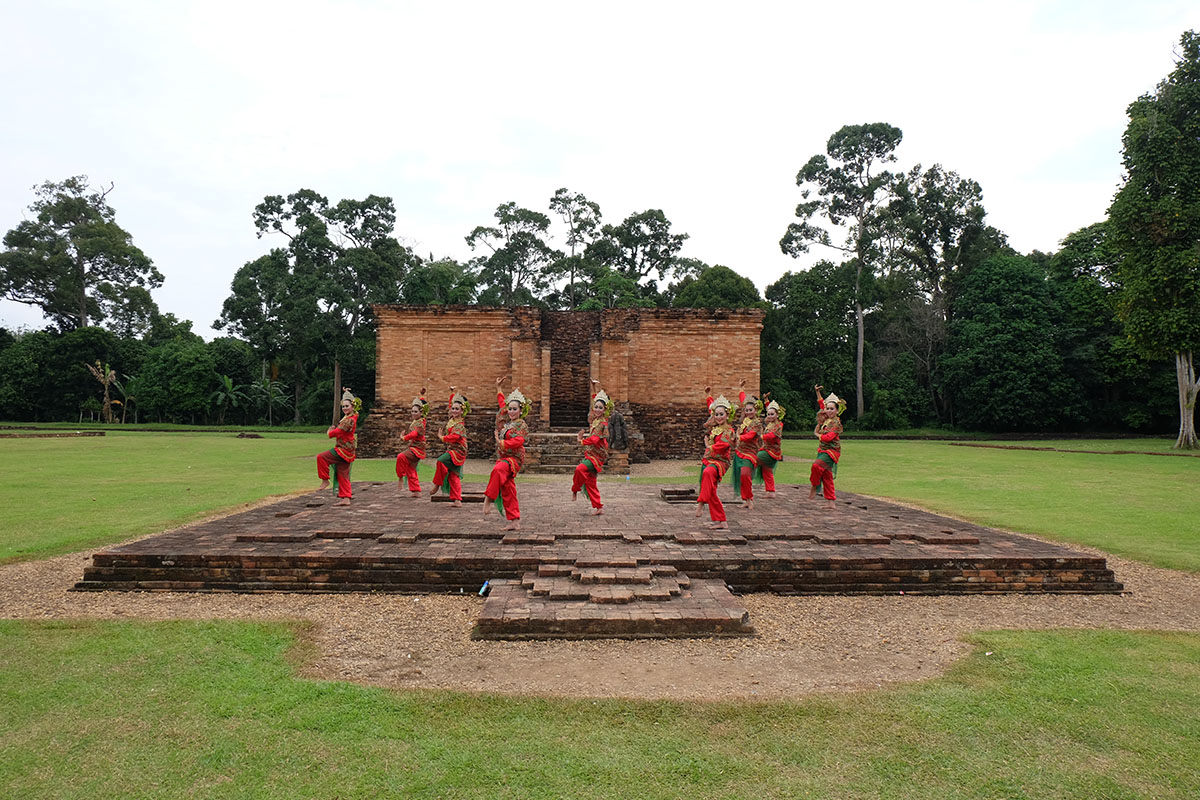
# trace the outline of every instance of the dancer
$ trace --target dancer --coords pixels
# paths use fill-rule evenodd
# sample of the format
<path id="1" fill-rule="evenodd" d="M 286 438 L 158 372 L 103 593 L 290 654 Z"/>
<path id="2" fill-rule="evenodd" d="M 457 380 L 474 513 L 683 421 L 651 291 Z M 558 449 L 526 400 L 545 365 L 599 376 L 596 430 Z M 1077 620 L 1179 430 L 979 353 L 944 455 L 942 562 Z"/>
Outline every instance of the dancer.
<path id="1" fill-rule="evenodd" d="M 485 490 L 484 516 L 491 514 L 493 503 L 505 513 L 508 523 L 502 530 L 520 530 L 520 510 L 516 492 L 515 479 L 522 468 L 525 456 L 524 442 L 529 430 L 524 418 L 530 410 L 531 402 L 515 387 L 506 398 L 500 388 L 505 378 L 500 378 L 496 380 L 498 409 L 495 439 L 499 451 Z"/>
<path id="2" fill-rule="evenodd" d="M 730 404 L 723 395 L 713 400 L 710 395 L 707 399 L 710 415 L 709 419 L 705 424 L 705 450 L 702 460 L 702 470 L 701 485 L 696 512 L 696 517 L 700 516 L 702 506 L 708 504 L 711 521 L 710 528 L 717 529 L 728 529 L 725 512 L 717 492 L 717 487 L 730 465 L 730 453 L 735 434 L 728 420 Z"/>
<path id="3" fill-rule="evenodd" d="M 396 461 L 396 473 L 398 477 L 398 489 L 402 490 L 407 477 L 411 497 L 416 498 L 421 492 L 417 469 L 418 464 L 425 456 L 426 429 L 428 404 L 425 398 L 426 389 L 422 388 L 419 395 L 413 399 L 411 410 L 411 420 L 408 432 L 402 437 L 409 445 L 398 454 Z"/>
<path id="4" fill-rule="evenodd" d="M 765 419 L 762 435 L 763 447 L 757 454 L 758 462 L 755 478 L 762 481 L 768 499 L 776 499 L 776 492 L 773 472 L 776 464 L 783 460 L 781 442 L 785 410 L 777 401 L 771 400 L 766 404 Z M 763 396 L 764 402 L 770 398 L 770 392 Z"/>
<path id="5" fill-rule="evenodd" d="M 356 430 L 359 412 L 361 408 L 361 400 L 353 395 L 349 388 L 344 388 L 341 403 L 342 418 L 337 425 L 330 427 L 327 432 L 328 437 L 336 439 L 336 444 L 332 449 L 317 455 L 317 472 L 321 482 L 319 489 L 324 490 L 330 487 L 330 465 L 334 466 L 338 488 L 338 502 L 334 505 L 343 506 L 350 505 L 352 496 L 350 473 L 351 464 L 355 460 L 357 439 Z"/>
<path id="6" fill-rule="evenodd" d="M 811 467 L 809 500 L 815 498 L 818 486 L 823 487 L 823 494 L 829 510 L 836 510 L 834 481 L 841 452 L 840 435 L 843 430 L 840 417 L 846 406 L 845 402 L 832 393 L 823 399 L 821 394 L 822 386 L 815 386 L 818 409 L 817 419 L 813 434 L 819 439 L 818 454 Z"/>
<path id="7" fill-rule="evenodd" d="M 579 432 L 577 437 L 584 450 L 582 459 L 575 469 L 572 487 L 572 501 L 577 500 L 580 489 L 585 487 L 587 496 L 592 506 L 591 515 L 602 515 L 604 511 L 597 485 L 597 476 L 601 471 L 607 459 L 609 430 L 608 419 L 612 412 L 613 403 L 604 390 L 600 389 L 592 395 L 592 403 L 588 418 L 589 426 L 588 430 Z M 599 382 L 593 379 L 592 384 L 598 387 Z"/>
<path id="8" fill-rule="evenodd" d="M 447 423 L 439 429 L 439 438 L 446 444 L 447 450 L 437 459 L 430 495 L 436 494 L 439 489 L 448 493 L 454 507 L 461 507 L 462 503 L 461 483 L 462 467 L 467 457 L 468 451 L 467 431 L 464 420 L 470 409 L 470 404 L 465 395 L 456 392 L 455 387 L 451 386 Z"/>
<path id="9" fill-rule="evenodd" d="M 739 384 L 739 408 L 740 420 L 737 425 L 737 438 L 733 461 L 734 478 L 739 483 L 741 502 L 740 507 L 748 510 L 753 508 L 753 499 L 752 478 L 758 466 L 758 453 L 762 443 L 762 425 L 759 419 L 759 400 L 755 396 L 748 397 L 744 389 L 746 381 L 743 379 Z"/>

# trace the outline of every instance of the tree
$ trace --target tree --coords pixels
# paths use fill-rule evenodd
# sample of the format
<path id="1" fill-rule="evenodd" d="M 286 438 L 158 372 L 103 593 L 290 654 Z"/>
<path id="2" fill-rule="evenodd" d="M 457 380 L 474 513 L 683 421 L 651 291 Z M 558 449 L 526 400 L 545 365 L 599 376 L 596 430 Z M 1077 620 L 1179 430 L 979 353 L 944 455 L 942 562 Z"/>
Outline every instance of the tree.
<path id="1" fill-rule="evenodd" d="M 5 251 L 0 254 L 0 295 L 10 300 L 40 307 L 45 315 L 64 331 L 102 323 L 107 318 L 118 316 L 125 328 L 143 324 L 152 306 L 144 287 L 157 288 L 164 280 L 149 258 L 132 243 L 132 236 L 115 222 L 115 213 L 106 199 L 113 186 L 101 192 L 91 191 L 86 176 L 75 176 L 58 183 L 47 182 L 33 188 L 38 198 L 29 208 L 35 218 L 23 221 L 3 236 Z"/>
<path id="2" fill-rule="evenodd" d="M 510 306 L 534 304 L 549 287 L 550 279 L 547 267 L 561 255 L 547 244 L 546 239 L 550 223 L 549 217 L 536 211 L 519 207 L 513 201 L 499 205 L 495 212 L 496 226 L 477 226 L 465 239 L 473 251 L 482 246 L 492 253 L 475 260 L 479 270 L 479 280 L 483 287 L 480 296 L 481 303 Z"/>
<path id="3" fill-rule="evenodd" d="M 1116 307 L 1128 335 L 1140 351 L 1150 356 L 1175 356 L 1180 424 L 1175 448 L 1198 449 L 1194 410 L 1200 387 L 1194 356 L 1200 344 L 1200 34 L 1190 30 L 1181 36 L 1181 51 L 1174 70 L 1158 85 L 1156 91 L 1139 97 L 1128 108 L 1129 123 L 1122 140 L 1125 179 L 1108 211 L 1114 248 L 1119 254 L 1117 273 L 1120 284 Z"/>
<path id="4" fill-rule="evenodd" d="M 1063 369 L 1061 309 L 1056 306 L 1042 270 L 1033 259 L 1016 255 L 997 255 L 982 263 L 963 279 L 957 313 L 950 325 L 950 339 L 944 367 L 950 392 L 954 393 L 958 423 L 972 429 L 1025 431 L 1058 428 L 1075 416 L 1081 389 Z"/>
<path id="5" fill-rule="evenodd" d="M 581 192 L 571 195 L 566 188 L 561 188 L 556 191 L 549 204 L 551 211 L 559 215 L 567 226 L 568 230 L 566 241 L 569 248 L 569 256 L 560 259 L 552 266 L 551 271 L 556 274 L 568 276 L 567 309 L 576 308 L 575 280 L 584 262 L 579 255 L 596 239 L 601 218 L 599 204 L 589 200 Z"/>
<path id="6" fill-rule="evenodd" d="M 728 267 L 717 265 L 705 270 L 681 287 L 671 304 L 675 307 L 708 308 L 741 308 L 756 307 L 762 304 L 762 299 L 753 282 Z"/>
<path id="7" fill-rule="evenodd" d="M 856 369 L 856 418 L 863 416 L 864 280 L 869 279 L 879 258 L 876 245 L 882 231 L 883 209 L 890 195 L 893 177 L 887 170 L 875 171 L 879 165 L 895 161 L 894 151 L 902 139 L 902 130 L 885 123 L 844 126 L 827 140 L 827 155 L 814 155 L 797 174 L 796 183 L 803 189 L 802 200 L 795 212 L 800 221 L 791 223 L 780 243 L 783 252 L 797 258 L 815 243 L 836 249 L 851 257 L 855 272 L 854 299 L 857 330 Z M 848 226 L 842 244 L 835 244 L 829 231 L 814 222 L 814 217 L 822 217 L 834 226 Z M 813 189 L 817 191 L 818 199 L 808 200 Z"/>
<path id="8" fill-rule="evenodd" d="M 308 334 L 324 345 L 333 361 L 332 420 L 340 418 L 341 357 L 364 325 L 370 325 L 369 309 L 371 304 L 398 302 L 401 282 L 407 270 L 418 262 L 412 251 L 394 238 L 395 212 L 391 198 L 371 195 L 361 201 L 345 199 L 330 207 L 328 199 L 311 190 L 302 189 L 286 197 L 268 195 L 253 213 L 259 236 L 269 233 L 283 234 L 289 243 L 284 255 L 289 267 L 288 295 L 296 303 L 314 302 L 319 312 L 307 327 Z"/>
<path id="9" fill-rule="evenodd" d="M 117 378 L 116 372 L 107 364 L 103 364 L 98 360 L 93 364 L 84 364 L 91 375 L 102 384 L 104 393 L 102 410 L 104 422 L 111 424 L 115 419 L 112 410 L 111 387 Z"/>
<path id="10" fill-rule="evenodd" d="M 273 411 L 276 406 L 286 408 L 288 403 L 287 398 L 288 387 L 280 381 L 268 377 L 264 377 L 251 385 L 251 391 L 254 397 L 266 407 L 268 424 L 273 426 Z"/>
<path id="11" fill-rule="evenodd" d="M 244 386 L 235 383 L 230 376 L 223 374 L 218 374 L 218 388 L 209 395 L 209 403 L 218 409 L 218 425 L 224 425 L 225 415 L 228 408 L 235 408 L 244 407 L 248 398 Z"/>
<path id="12" fill-rule="evenodd" d="M 611 308 L 655 307 L 655 303 L 642 295 L 638 283 L 633 279 L 621 273 L 604 266 L 594 266 L 589 271 L 589 278 L 586 297 L 578 305 L 578 310 L 601 310 Z"/>
<path id="13" fill-rule="evenodd" d="M 140 377 L 143 382 L 140 399 L 141 407 L 157 416 L 159 421 L 186 422 L 196 423 L 196 416 L 205 414 L 208 408 L 210 395 L 215 381 L 213 362 L 203 342 L 193 342 L 183 339 L 175 339 L 153 349 L 144 364 Z"/>
<path id="14" fill-rule="evenodd" d="M 984 224 L 985 211 L 982 204 L 982 190 L 980 185 L 936 164 L 923 172 L 920 164 L 897 178 L 893 186 L 893 199 L 888 205 L 885 225 L 893 226 L 897 242 L 892 265 L 908 280 L 894 280 L 880 289 L 898 304 L 887 317 L 883 335 L 902 352 L 911 358 L 920 382 L 925 384 L 932 409 L 940 422 L 953 416 L 943 389 L 940 366 L 945 350 L 948 324 L 953 314 L 954 285 L 966 272 L 1004 246 L 1004 235 Z"/>
<path id="15" fill-rule="evenodd" d="M 844 388 L 854 377 L 853 265 L 848 262 L 837 265 L 823 259 L 804 272 L 788 272 L 766 289 L 766 298 L 772 305 L 765 318 L 762 339 L 763 386 L 789 409 L 785 421 L 792 430 L 812 426 L 815 414 L 812 386 L 819 383 L 845 396 Z"/>
<path id="16" fill-rule="evenodd" d="M 473 303 L 475 296 L 475 276 L 463 265 L 451 258 L 445 258 L 437 261 L 430 260 L 413 266 L 407 272 L 402 282 L 401 293 L 402 302 L 412 305 L 433 305 L 466 304 Z"/>
<path id="17" fill-rule="evenodd" d="M 604 225 L 600 236 L 585 250 L 588 260 L 607 266 L 638 283 L 653 272 L 658 274 L 658 280 L 665 280 L 673 275 L 677 255 L 689 234 L 671 234 L 671 224 L 661 209 L 652 209 L 629 216 L 617 226 Z"/>

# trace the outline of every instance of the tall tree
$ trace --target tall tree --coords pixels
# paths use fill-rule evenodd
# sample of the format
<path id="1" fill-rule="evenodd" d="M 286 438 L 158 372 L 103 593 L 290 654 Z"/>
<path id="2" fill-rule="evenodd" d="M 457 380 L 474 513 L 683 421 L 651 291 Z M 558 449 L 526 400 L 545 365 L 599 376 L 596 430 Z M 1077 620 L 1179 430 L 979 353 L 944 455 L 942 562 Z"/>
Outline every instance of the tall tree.
<path id="1" fill-rule="evenodd" d="M 762 298 L 751 280 L 722 265 L 716 265 L 701 272 L 698 277 L 691 279 L 679 289 L 672 302 L 673 307 L 702 308 L 740 308 L 757 307 L 762 304 Z"/>
<path id="2" fill-rule="evenodd" d="M 893 265 L 911 280 L 912 293 L 905 298 L 903 319 L 894 317 L 889 329 L 893 339 L 910 356 L 928 390 L 931 406 L 940 422 L 952 416 L 947 397 L 943 391 L 940 365 L 945 349 L 948 323 L 952 315 L 953 284 L 973 266 L 996 252 L 1004 243 L 1003 235 L 985 225 L 981 186 L 936 164 L 925 171 L 919 164 L 907 173 L 898 176 L 893 187 L 894 197 L 887 209 L 898 240 Z"/>
<path id="3" fill-rule="evenodd" d="M 1117 307 L 1127 333 L 1142 352 L 1152 356 L 1175 356 L 1180 424 L 1176 448 L 1196 450 L 1195 406 L 1200 387 L 1194 356 L 1200 344 L 1200 33 L 1184 32 L 1176 67 L 1153 91 L 1138 98 L 1128 108 L 1129 123 L 1122 140 L 1125 178 L 1109 210 L 1113 244 L 1119 254 L 1117 274 L 1120 282 Z"/>
<path id="4" fill-rule="evenodd" d="M 314 328 L 331 352 L 334 373 L 331 419 L 338 420 L 341 391 L 341 358 L 369 317 L 370 304 L 399 301 L 401 280 L 408 268 L 418 263 L 414 254 L 394 237 L 395 211 L 391 198 L 371 195 L 361 201 L 345 199 L 332 206 L 324 196 L 305 188 L 285 197 L 268 195 L 253 213 L 259 236 L 279 232 L 289 240 L 287 250 L 293 275 L 301 276 L 303 284 L 311 284 L 319 311 Z"/>
<path id="5" fill-rule="evenodd" d="M 652 209 L 631 215 L 617 225 L 604 225 L 600 236 L 587 249 L 587 255 L 590 260 L 608 267 L 637 282 L 656 272 L 660 281 L 673 276 L 678 252 L 689 237 L 686 233 L 676 234 L 671 232 L 671 223 L 662 210 Z"/>
<path id="6" fill-rule="evenodd" d="M 797 174 L 796 183 L 803 188 L 802 201 L 795 210 L 800 221 L 791 223 L 780 243 L 783 252 L 795 257 L 807 252 L 813 243 L 833 248 L 851 257 L 855 270 L 854 297 L 857 331 L 856 368 L 856 417 L 863 416 L 864 282 L 871 277 L 879 259 L 877 243 L 883 231 L 883 209 L 890 197 L 893 175 L 879 166 L 895 161 L 894 151 L 902 139 L 902 130 L 885 123 L 844 126 L 827 141 L 826 153 L 813 156 Z M 846 227 L 841 243 L 835 243 L 829 231 L 816 222 L 816 218 L 823 218 L 836 227 Z M 818 197 L 808 199 L 815 188 Z"/>
<path id="7" fill-rule="evenodd" d="M 75 176 L 58 183 L 47 182 L 33 188 L 38 198 L 29 208 L 35 218 L 23 221 L 3 236 L 5 251 L 0 254 L 0 294 L 7 299 L 37 306 L 64 331 L 103 323 L 107 317 L 120 316 L 121 306 L 131 306 L 124 316 L 144 319 L 151 312 L 145 287 L 158 288 L 164 279 L 150 260 L 132 241 L 132 236 L 115 222 L 115 212 L 105 199 L 114 186 L 102 191 L 92 191 L 85 176 Z M 127 319 L 122 324 L 137 325 Z"/>
<path id="8" fill-rule="evenodd" d="M 580 256 L 597 236 L 601 218 L 601 212 L 598 204 L 589 200 L 581 193 L 572 194 L 565 188 L 561 188 L 556 191 L 549 204 L 551 211 L 559 216 L 567 226 L 566 243 L 569 249 L 568 255 L 560 260 L 551 268 L 555 273 L 568 276 L 567 300 L 568 308 L 572 309 L 576 307 L 575 281 L 582 264 Z"/>
<path id="9" fill-rule="evenodd" d="M 546 268 L 560 256 L 546 241 L 550 224 L 549 217 L 539 212 L 517 206 L 514 201 L 497 206 L 494 216 L 498 223 L 494 226 L 477 226 L 465 239 L 472 250 L 482 247 L 490 251 L 490 255 L 478 258 L 479 278 L 483 288 L 480 295 L 481 302 L 508 306 L 532 304 L 548 289 L 551 280 Z"/>

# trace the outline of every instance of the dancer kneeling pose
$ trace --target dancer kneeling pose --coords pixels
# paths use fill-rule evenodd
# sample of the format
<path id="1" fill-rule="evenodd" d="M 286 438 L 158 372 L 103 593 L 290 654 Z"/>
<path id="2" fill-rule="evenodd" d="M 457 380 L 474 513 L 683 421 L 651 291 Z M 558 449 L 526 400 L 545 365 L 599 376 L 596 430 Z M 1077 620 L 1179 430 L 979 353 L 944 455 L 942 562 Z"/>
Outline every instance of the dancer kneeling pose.
<path id="1" fill-rule="evenodd" d="M 425 389 L 422 388 L 419 396 L 414 398 L 411 407 L 411 419 L 409 430 L 402 439 L 409 444 L 399 453 L 396 460 L 396 473 L 398 477 L 398 488 L 402 489 L 406 477 L 412 498 L 418 497 L 421 491 L 417 470 L 418 464 L 425 456 L 427 402 L 425 398 Z"/>
<path id="2" fill-rule="evenodd" d="M 818 453 L 811 467 L 809 500 L 815 498 L 818 486 L 823 487 L 823 496 L 827 502 L 827 507 L 831 510 L 836 508 L 834 482 L 841 453 L 840 434 L 843 429 L 840 419 L 840 415 L 847 405 L 833 393 L 822 400 L 821 392 L 822 386 L 816 385 L 816 394 L 818 411 L 814 434 L 819 440 Z"/>
<path id="3" fill-rule="evenodd" d="M 592 405 L 589 415 L 589 430 L 578 432 L 578 440 L 584 448 L 583 457 L 575 469 L 572 487 L 572 501 L 577 500 L 580 489 L 585 487 L 587 496 L 592 506 L 592 515 L 603 515 L 603 507 L 597 485 L 597 475 L 601 472 L 608 455 L 608 419 L 612 412 L 613 402 L 603 390 L 598 390 L 592 397 Z M 594 379 L 592 384 L 599 384 Z"/>
<path id="4" fill-rule="evenodd" d="M 491 513 L 493 503 L 504 512 L 509 524 L 503 530 L 520 530 L 520 512 L 515 485 L 515 479 L 523 465 L 525 454 L 524 443 L 529 431 L 524 418 L 528 413 L 531 404 L 515 386 L 506 399 L 502 392 L 498 391 L 497 400 L 499 405 L 495 438 L 498 450 L 498 458 L 493 467 L 485 493 L 484 516 Z M 504 382 L 502 378 L 497 380 L 497 388 Z"/>
<path id="5" fill-rule="evenodd" d="M 773 472 L 776 464 L 783 460 L 781 448 L 781 441 L 783 426 L 782 421 L 785 411 L 776 401 L 771 401 L 766 405 L 765 421 L 762 435 L 763 447 L 758 453 L 758 466 L 755 477 L 762 480 L 768 499 L 775 499 L 776 493 Z M 769 399 L 769 393 L 764 395 L 764 400 Z"/>
<path id="6" fill-rule="evenodd" d="M 460 507 L 462 498 L 461 487 L 462 466 L 467 458 L 468 450 L 467 431 L 464 420 L 471 408 L 466 396 L 455 391 L 455 387 L 450 386 L 449 418 L 446 424 L 439 429 L 439 437 L 446 445 L 447 449 L 437 460 L 430 495 L 436 494 L 439 489 L 449 494 L 454 506 Z"/>
<path id="7" fill-rule="evenodd" d="M 706 423 L 705 450 L 702 460 L 702 474 L 696 516 L 700 516 L 701 506 L 707 504 L 712 522 L 710 527 L 716 529 L 728 529 L 723 506 L 717 494 L 717 487 L 730 464 L 730 452 L 735 436 L 733 429 L 728 420 L 730 404 L 723 395 L 714 400 L 709 398 L 710 419 Z"/>
<path id="8" fill-rule="evenodd" d="M 345 388 L 342 395 L 341 406 L 343 416 L 337 425 L 330 427 L 327 432 L 328 437 L 336 439 L 336 445 L 330 450 L 317 455 L 317 472 L 321 482 L 319 489 L 323 490 L 329 488 L 330 466 L 333 465 L 336 473 L 339 500 L 336 505 L 350 505 L 352 496 L 352 488 L 350 478 L 350 467 L 356 456 L 356 429 L 361 400 L 353 395 L 349 389 Z"/>

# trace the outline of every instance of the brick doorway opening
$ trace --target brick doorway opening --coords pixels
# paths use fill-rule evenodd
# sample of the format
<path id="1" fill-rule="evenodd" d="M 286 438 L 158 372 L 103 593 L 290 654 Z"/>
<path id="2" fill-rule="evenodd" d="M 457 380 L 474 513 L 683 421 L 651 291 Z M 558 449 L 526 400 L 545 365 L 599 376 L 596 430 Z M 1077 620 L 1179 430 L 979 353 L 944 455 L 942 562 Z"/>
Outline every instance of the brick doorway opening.
<path id="1" fill-rule="evenodd" d="M 591 343 L 600 338 L 600 312 L 581 312 L 549 311 L 543 313 L 541 329 L 542 345 L 550 348 L 550 379 L 549 383 L 550 423 L 551 427 L 569 427 L 575 429 L 586 427 L 591 384 Z"/>

